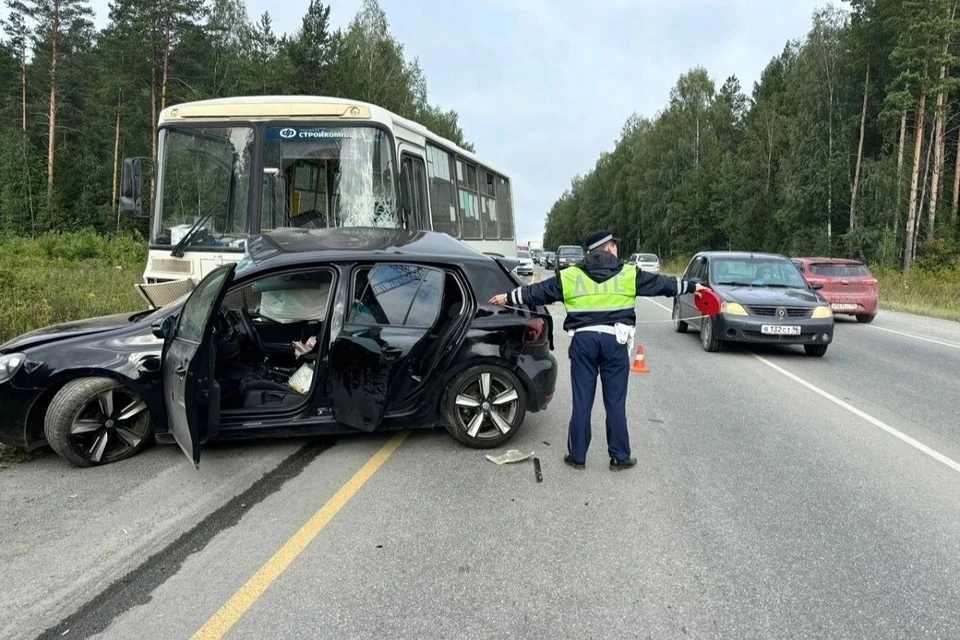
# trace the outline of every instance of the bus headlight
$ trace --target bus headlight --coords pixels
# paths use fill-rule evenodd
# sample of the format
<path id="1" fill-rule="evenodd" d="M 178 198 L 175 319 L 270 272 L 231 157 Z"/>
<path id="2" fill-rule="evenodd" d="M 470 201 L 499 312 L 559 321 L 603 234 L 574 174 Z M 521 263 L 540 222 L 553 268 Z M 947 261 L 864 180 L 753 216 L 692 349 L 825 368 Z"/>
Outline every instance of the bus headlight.
<path id="1" fill-rule="evenodd" d="M 20 353 L 12 353 L 10 354 L 0 355 L 0 383 L 6 382 L 12 378 L 24 363 L 26 359 L 25 355 Z"/>

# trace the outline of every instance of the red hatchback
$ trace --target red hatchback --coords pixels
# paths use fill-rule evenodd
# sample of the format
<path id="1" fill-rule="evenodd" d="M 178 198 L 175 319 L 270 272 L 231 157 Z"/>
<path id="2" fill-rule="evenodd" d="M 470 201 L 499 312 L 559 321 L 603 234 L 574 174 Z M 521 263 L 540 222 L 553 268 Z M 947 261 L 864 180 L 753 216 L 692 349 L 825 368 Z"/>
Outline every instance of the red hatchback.
<path id="1" fill-rule="evenodd" d="M 878 282 L 862 262 L 854 260 L 826 258 L 795 258 L 794 262 L 811 285 L 822 284 L 822 289 L 818 292 L 829 302 L 834 314 L 854 315 L 860 323 L 870 323 L 878 313 L 879 298 Z"/>

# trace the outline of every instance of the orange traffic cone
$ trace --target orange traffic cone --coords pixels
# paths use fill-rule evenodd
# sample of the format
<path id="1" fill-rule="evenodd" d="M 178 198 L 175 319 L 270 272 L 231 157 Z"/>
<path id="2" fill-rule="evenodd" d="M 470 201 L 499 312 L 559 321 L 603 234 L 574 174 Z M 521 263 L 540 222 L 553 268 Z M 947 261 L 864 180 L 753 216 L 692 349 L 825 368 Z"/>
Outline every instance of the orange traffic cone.
<path id="1" fill-rule="evenodd" d="M 645 362 L 644 353 L 642 345 L 638 345 L 636 355 L 630 370 L 636 373 L 649 373 L 650 371 Z"/>

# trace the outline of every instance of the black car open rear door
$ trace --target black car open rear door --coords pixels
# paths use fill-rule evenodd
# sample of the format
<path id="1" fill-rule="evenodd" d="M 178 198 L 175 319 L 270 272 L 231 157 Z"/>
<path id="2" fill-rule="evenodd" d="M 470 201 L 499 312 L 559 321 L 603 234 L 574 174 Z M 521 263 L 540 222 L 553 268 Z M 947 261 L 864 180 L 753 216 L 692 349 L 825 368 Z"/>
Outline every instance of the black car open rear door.
<path id="1" fill-rule="evenodd" d="M 362 267 L 358 269 L 351 284 L 352 302 L 345 312 L 344 326 L 332 345 L 330 353 L 333 411 L 334 417 L 339 423 L 367 432 L 374 431 L 380 424 L 392 401 L 399 400 L 411 381 L 411 367 L 421 355 L 431 329 L 438 318 L 443 291 L 444 273 L 439 269 L 409 264 L 379 264 L 374 267 Z"/>
<path id="2" fill-rule="evenodd" d="M 165 340 L 162 362 L 163 389 L 169 427 L 177 443 L 191 462 L 198 468 L 202 443 L 217 433 L 219 425 L 220 395 L 219 386 L 214 377 L 215 351 L 211 338 L 213 326 L 227 287 L 231 283 L 235 265 L 231 263 L 212 272 L 195 288 L 181 310 L 175 327 Z"/>

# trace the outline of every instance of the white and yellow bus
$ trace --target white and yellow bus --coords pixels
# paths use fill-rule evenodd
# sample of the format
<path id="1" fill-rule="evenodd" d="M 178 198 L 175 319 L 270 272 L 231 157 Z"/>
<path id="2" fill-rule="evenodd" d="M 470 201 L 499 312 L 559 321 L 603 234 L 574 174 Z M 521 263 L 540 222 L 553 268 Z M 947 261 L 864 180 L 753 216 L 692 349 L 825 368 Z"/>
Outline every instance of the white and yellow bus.
<path id="1" fill-rule="evenodd" d="M 192 289 L 207 273 L 225 262 L 241 259 L 247 237 L 276 228 L 375 227 L 443 231 L 483 253 L 516 256 L 515 226 L 510 178 L 494 166 L 416 123 L 369 103 L 329 97 L 295 96 L 258 96 L 207 100 L 171 106 L 161 111 L 151 208 L 143 212 L 139 159 L 124 160 L 120 214 L 150 217 L 149 255 L 140 290 L 152 306 L 163 306 Z"/>

